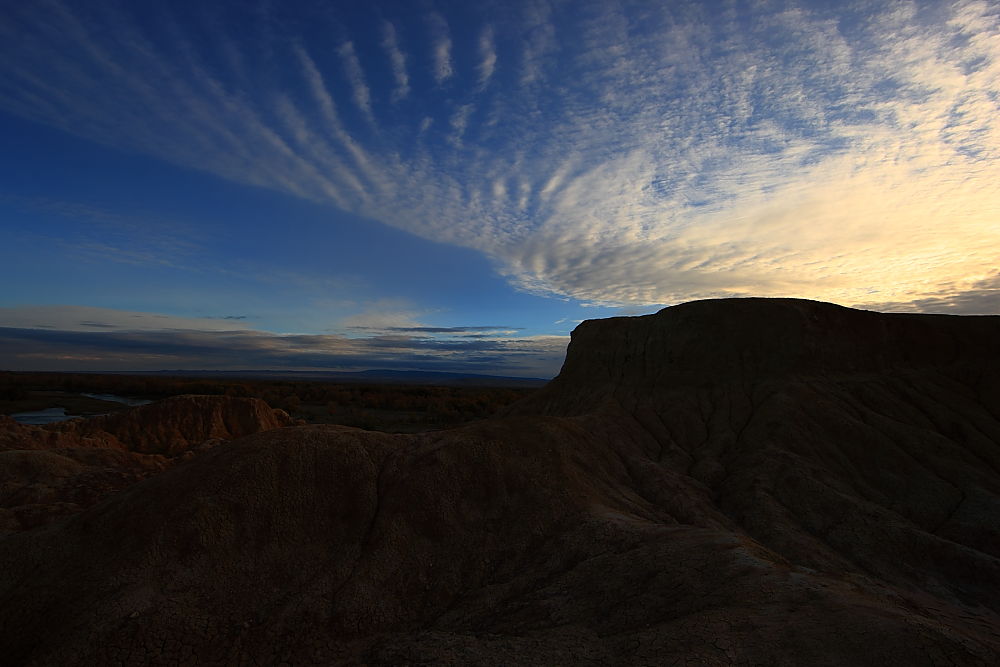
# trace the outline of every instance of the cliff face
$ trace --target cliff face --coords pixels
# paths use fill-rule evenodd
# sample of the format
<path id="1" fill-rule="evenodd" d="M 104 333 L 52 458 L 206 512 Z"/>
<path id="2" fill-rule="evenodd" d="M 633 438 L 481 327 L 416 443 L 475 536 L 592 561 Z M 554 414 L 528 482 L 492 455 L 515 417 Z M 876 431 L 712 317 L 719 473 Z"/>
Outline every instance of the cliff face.
<path id="1" fill-rule="evenodd" d="M 580 413 L 597 409 L 601 401 L 613 399 L 632 404 L 649 395 L 709 385 L 787 381 L 802 378 L 870 377 L 971 372 L 974 377 L 960 379 L 972 382 L 983 400 L 1000 401 L 1000 386 L 990 368 L 1000 362 L 1000 342 L 996 337 L 1000 316 L 965 317 L 942 315 L 889 314 L 858 310 L 808 300 L 747 298 L 698 301 L 667 308 L 653 315 L 585 321 L 574 330 L 563 369 L 536 397 L 518 406 L 515 412 Z"/>
<path id="2" fill-rule="evenodd" d="M 740 299 L 688 303 L 649 316 L 585 322 L 574 332 L 563 370 L 553 382 L 510 412 L 583 418 L 605 441 L 640 441 L 648 459 L 633 459 L 633 488 L 662 507 L 671 503 L 664 481 L 678 477 L 706 494 L 698 506 L 715 509 L 746 534 L 795 563 L 826 571 L 849 571 L 971 604 L 993 606 L 1000 584 L 1000 422 L 1000 317 L 882 314 L 803 300 L 779 299 Z"/>
<path id="3" fill-rule="evenodd" d="M 562 374 L 546 388 L 502 418 L 451 431 L 395 436 L 339 427 L 288 427 L 233 440 L 150 478 L 65 521 L 0 539 L 0 650 L 21 665 L 156 662 L 238 664 L 287 662 L 541 664 L 576 662 L 659 664 L 690 660 L 703 664 L 992 665 L 1000 653 L 1000 354 L 1000 318 L 879 315 L 796 300 L 736 300 L 689 303 L 651 316 L 584 323 L 576 330 Z"/>

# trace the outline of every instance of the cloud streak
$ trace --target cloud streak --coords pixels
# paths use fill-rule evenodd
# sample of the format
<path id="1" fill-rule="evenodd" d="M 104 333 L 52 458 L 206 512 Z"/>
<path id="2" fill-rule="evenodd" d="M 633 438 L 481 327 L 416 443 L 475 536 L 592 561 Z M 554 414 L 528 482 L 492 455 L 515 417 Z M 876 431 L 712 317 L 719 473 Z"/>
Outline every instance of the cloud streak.
<path id="1" fill-rule="evenodd" d="M 497 57 L 494 40 L 494 35 L 492 27 L 488 26 L 481 32 L 478 44 L 478 48 L 480 60 L 478 67 L 479 83 L 480 87 L 485 87 L 494 73 L 497 61 Z"/>
<path id="2" fill-rule="evenodd" d="M 387 55 L 391 65 L 395 86 L 391 95 L 392 102 L 396 102 L 407 97 L 410 90 L 409 77 L 407 69 L 407 58 L 400 48 L 398 42 L 396 30 L 392 23 L 383 20 L 382 27 L 382 39 L 381 44 Z"/>
<path id="3" fill-rule="evenodd" d="M 17 4 L 0 22 L 0 108 L 88 138 L 249 184 L 336 206 L 433 240 L 479 250 L 519 289 L 597 303 L 652 304 L 728 295 L 803 296 L 853 305 L 900 304 L 953 310 L 982 293 L 996 268 L 1000 229 L 1000 19 L 985 2 L 903 3 L 856 10 L 800 4 L 752 5 L 730 14 L 698 2 L 616 7 L 602 2 L 517 4 L 506 21 L 473 12 L 470 20 L 432 10 L 407 38 L 430 57 L 406 57 L 394 28 L 406 19 L 382 7 L 370 17 L 381 67 L 355 34 L 339 47 L 339 72 L 320 56 L 326 45 L 304 38 L 285 45 L 266 34 L 219 34 L 211 43 L 192 45 L 181 30 L 152 30 L 123 7 L 80 8 L 55 2 Z M 293 10 L 276 8 L 270 22 L 306 34 Z M 270 75 L 279 60 L 297 63 L 298 77 Z M 252 90 L 239 70 L 258 71 Z M 373 98 L 396 102 L 379 109 Z"/>
<path id="4" fill-rule="evenodd" d="M 120 331 L 139 332 L 179 330 L 229 331 L 248 328 L 244 324 L 231 321 L 245 318 L 224 317 L 222 322 L 217 318 L 191 318 L 171 316 L 161 314 L 84 306 L 21 306 L 17 307 L 0 307 L 0 327 L 27 330 L 40 328 L 68 332 L 90 331 L 95 327 Z"/>
<path id="5" fill-rule="evenodd" d="M 373 121 L 371 102 L 371 93 L 365 81 L 364 73 L 354 48 L 353 42 L 347 40 L 339 47 L 338 52 L 343 62 L 344 69 L 353 91 L 353 99 L 358 108 L 364 113 L 366 117 Z"/>
<path id="6" fill-rule="evenodd" d="M 439 86 L 454 75 L 451 52 L 452 43 L 446 19 L 440 13 L 432 12 L 428 18 L 433 38 L 432 44 L 433 58 L 433 72 L 435 81 Z"/>
<path id="7" fill-rule="evenodd" d="M 378 368 L 480 373 L 530 377 L 552 377 L 560 366 L 568 339 L 563 336 L 515 336 L 517 330 L 502 330 L 492 327 L 390 327 L 350 336 L 331 334 L 275 334 L 246 328 L 242 317 L 186 318 L 85 307 L 33 307 L 29 308 L 0 308 L 0 367 L 12 370 L 158 370 L 172 368 L 228 370 L 254 369 L 325 370 L 357 371 Z"/>

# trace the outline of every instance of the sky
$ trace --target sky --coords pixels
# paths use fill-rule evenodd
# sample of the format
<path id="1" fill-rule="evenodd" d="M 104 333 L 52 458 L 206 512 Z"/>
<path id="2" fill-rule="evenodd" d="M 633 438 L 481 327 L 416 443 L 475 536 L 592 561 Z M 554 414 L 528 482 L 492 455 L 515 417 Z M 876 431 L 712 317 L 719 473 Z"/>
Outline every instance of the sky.
<path id="1" fill-rule="evenodd" d="M 875 310 L 967 314 L 1000 314 L 1000 6 L 990 2 L 844 2 L 384 1 L 0 1 L 0 370 L 357 369 L 384 368 L 550 377 L 559 371 L 570 331 L 583 319 L 645 313 L 690 300 L 731 296 L 802 297 Z"/>

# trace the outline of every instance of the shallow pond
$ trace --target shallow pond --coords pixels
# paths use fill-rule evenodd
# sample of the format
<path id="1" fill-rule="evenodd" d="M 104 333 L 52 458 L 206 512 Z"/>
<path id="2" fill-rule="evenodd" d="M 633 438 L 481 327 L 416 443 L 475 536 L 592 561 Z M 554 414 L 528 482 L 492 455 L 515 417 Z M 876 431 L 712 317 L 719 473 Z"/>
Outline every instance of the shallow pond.
<path id="1" fill-rule="evenodd" d="M 11 414 L 9 416 L 19 423 L 33 425 L 42 425 L 55 423 L 72 419 L 82 416 L 78 414 L 67 414 L 64 407 L 50 407 L 42 409 Z M 99 394 L 83 393 L 82 396 L 93 399 L 123 404 L 132 407 L 148 404 L 150 400 L 128 398 L 111 394 Z"/>
<path id="2" fill-rule="evenodd" d="M 82 396 L 99 400 L 121 403 L 128 406 L 132 407 L 144 405 L 151 403 L 151 400 L 129 398 L 110 394 L 101 394 L 83 393 Z"/>
<path id="3" fill-rule="evenodd" d="M 75 418 L 80 415 L 67 415 L 65 408 L 59 407 L 53 407 L 40 410 L 11 414 L 10 417 L 20 424 L 41 425 L 55 423 Z"/>

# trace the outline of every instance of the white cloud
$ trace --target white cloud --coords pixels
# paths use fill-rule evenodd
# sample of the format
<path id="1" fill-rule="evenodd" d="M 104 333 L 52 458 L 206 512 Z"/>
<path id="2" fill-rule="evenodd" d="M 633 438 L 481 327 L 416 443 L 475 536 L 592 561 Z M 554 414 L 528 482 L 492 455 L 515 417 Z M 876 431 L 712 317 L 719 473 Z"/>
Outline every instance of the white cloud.
<path id="1" fill-rule="evenodd" d="M 448 141 L 455 147 L 461 147 L 463 137 L 468 127 L 470 116 L 474 110 L 474 105 L 470 104 L 466 104 L 456 108 L 450 120 L 450 124 L 453 131 Z"/>
<path id="2" fill-rule="evenodd" d="M 377 301 L 365 304 L 361 310 L 352 315 L 340 319 L 337 328 L 343 330 L 388 330 L 394 328 L 406 328 L 422 326 L 418 319 L 423 313 L 415 308 L 413 304 L 404 300 L 394 299 L 382 299 Z"/>
<path id="3" fill-rule="evenodd" d="M 452 43 L 446 19 L 440 13 L 432 12 L 428 17 L 432 35 L 433 74 L 436 82 L 439 86 L 454 75 L 451 52 Z"/>
<path id="4" fill-rule="evenodd" d="M 83 136 L 246 183 L 325 202 L 437 241 L 474 248 L 489 256 L 520 289 L 610 303 L 665 303 L 711 296 L 748 294 L 814 297 L 852 304 L 947 302 L 940 290 L 974 291 L 995 271 L 1000 225 L 1000 19 L 989 3 L 963 2 L 926 6 L 909 2 L 859 10 L 790 5 L 780 12 L 761 5 L 744 14 L 716 13 L 697 2 L 617 8 L 600 1 L 571 6 L 525 3 L 501 21 L 494 15 L 472 23 L 469 45 L 453 44 L 447 18 L 434 12 L 406 38 L 431 50 L 430 76 L 411 78 L 393 26 L 402 19 L 371 16 L 391 68 L 382 82 L 354 34 L 338 54 L 349 85 L 338 84 L 318 44 L 270 40 L 271 56 L 223 36 L 218 60 L 246 70 L 258 58 L 299 63 L 298 77 L 271 76 L 263 66 L 252 90 L 207 63 L 215 61 L 178 36 L 151 35 L 124 11 L 115 14 L 115 31 L 96 31 L 65 5 L 18 5 L 0 26 L 0 107 Z M 340 116 L 335 101 L 349 96 L 368 120 L 355 125 Z M 407 114 L 372 105 L 373 96 L 413 106 Z"/>
<path id="5" fill-rule="evenodd" d="M 396 102 L 407 97 L 410 91 L 409 77 L 407 69 L 407 60 L 405 55 L 399 47 L 396 30 L 392 23 L 383 20 L 382 27 L 382 40 L 381 44 L 389 59 L 395 83 L 395 87 L 391 96 L 392 101 Z"/>
<path id="6" fill-rule="evenodd" d="M 369 120 L 373 120 L 370 91 L 365 81 L 365 77 L 352 41 L 346 41 L 339 47 L 338 52 L 342 60 L 344 69 L 353 91 L 353 99 L 356 105 L 365 115 Z"/>
<path id="7" fill-rule="evenodd" d="M 556 48 L 555 27 L 551 19 L 552 9 L 547 2 L 528 3 L 524 8 L 523 21 L 523 30 L 519 40 L 522 45 L 521 58 L 521 74 L 520 78 L 522 85 L 532 84 L 543 79 L 543 69 L 549 58 Z"/>
<path id="8" fill-rule="evenodd" d="M 494 35 L 492 27 L 488 26 L 482 30 L 480 36 L 478 46 L 480 61 L 478 68 L 479 80 L 480 87 L 486 86 L 494 73 L 497 61 L 497 55 L 494 40 Z"/>

